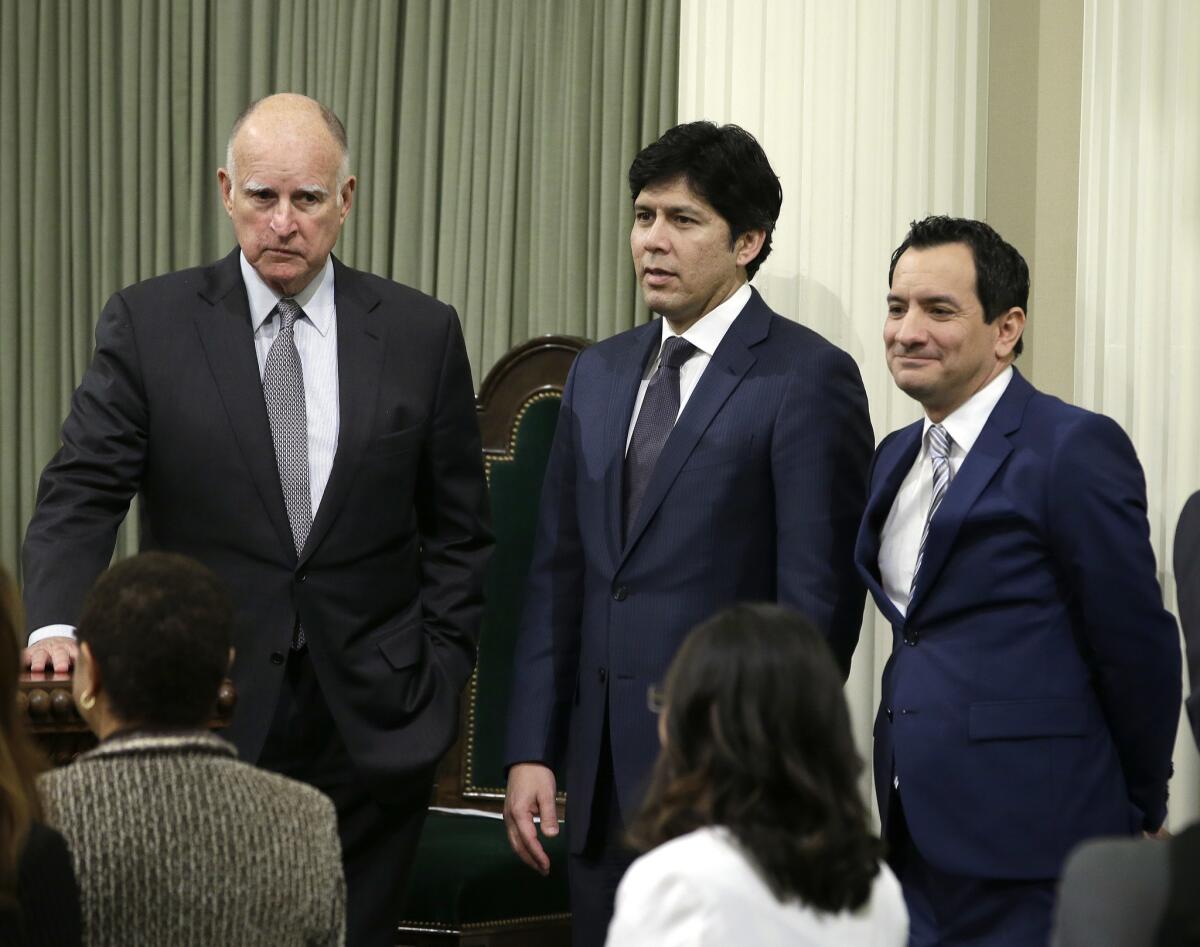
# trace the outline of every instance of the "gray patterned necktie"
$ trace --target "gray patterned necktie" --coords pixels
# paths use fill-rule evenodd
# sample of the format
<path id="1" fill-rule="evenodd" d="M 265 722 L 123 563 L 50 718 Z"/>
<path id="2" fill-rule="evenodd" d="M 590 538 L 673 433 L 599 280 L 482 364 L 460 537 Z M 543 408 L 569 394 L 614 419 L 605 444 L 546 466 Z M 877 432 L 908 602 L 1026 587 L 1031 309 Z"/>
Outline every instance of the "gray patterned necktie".
<path id="1" fill-rule="evenodd" d="M 695 351 L 693 344 L 680 337 L 670 337 L 662 345 L 659 366 L 651 378 L 645 393 L 636 422 L 625 460 L 624 495 L 624 532 L 627 539 L 660 453 L 675 423 L 680 407 L 680 389 L 679 368 Z"/>
<path id="2" fill-rule="evenodd" d="M 263 388 L 286 509 L 297 555 L 302 551 L 312 523 L 312 510 L 309 477 L 308 446 L 308 430 L 302 365 L 294 338 L 295 321 L 304 315 L 303 310 L 289 297 L 280 300 L 276 308 L 280 322 L 279 332 L 266 357 L 263 378 Z M 304 646 L 305 638 L 303 630 L 297 626 L 293 643 L 296 650 Z"/>
<path id="3" fill-rule="evenodd" d="M 930 506 L 925 521 L 915 565 L 910 592 L 910 601 L 915 590 L 917 578 L 924 554 L 931 521 L 942 501 L 952 478 L 949 462 L 949 453 L 952 440 L 944 427 L 940 424 L 931 425 L 928 433 L 930 458 L 933 466 L 933 486 Z"/>

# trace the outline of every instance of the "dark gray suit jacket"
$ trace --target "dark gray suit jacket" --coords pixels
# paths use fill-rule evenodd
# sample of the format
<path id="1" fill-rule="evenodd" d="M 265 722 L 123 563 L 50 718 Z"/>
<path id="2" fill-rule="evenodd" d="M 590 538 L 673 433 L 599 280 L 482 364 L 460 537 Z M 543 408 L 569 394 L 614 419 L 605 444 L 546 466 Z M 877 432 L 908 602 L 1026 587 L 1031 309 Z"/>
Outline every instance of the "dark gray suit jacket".
<path id="1" fill-rule="evenodd" d="M 253 342 L 247 297 L 236 250 L 215 264 L 151 279 L 114 294 L 100 316 L 94 358 L 72 400 L 59 450 L 44 472 L 24 549 L 24 589 L 30 627 L 77 622 L 85 593 L 112 556 L 115 534 L 135 492 L 141 495 L 142 547 L 182 552 L 208 564 L 230 585 L 236 606 L 234 681 L 240 698 L 229 733 L 244 759 L 254 762 L 263 746 L 297 617 L 305 629 L 322 690 L 352 758 L 382 798 L 402 791 L 412 775 L 425 776 L 456 735 L 459 693 L 471 675 L 481 610 L 482 574 L 492 547 L 471 376 L 458 320 L 452 307 L 391 281 L 334 264 L 341 426 L 333 467 L 305 547 L 297 557 L 286 515 Z"/>

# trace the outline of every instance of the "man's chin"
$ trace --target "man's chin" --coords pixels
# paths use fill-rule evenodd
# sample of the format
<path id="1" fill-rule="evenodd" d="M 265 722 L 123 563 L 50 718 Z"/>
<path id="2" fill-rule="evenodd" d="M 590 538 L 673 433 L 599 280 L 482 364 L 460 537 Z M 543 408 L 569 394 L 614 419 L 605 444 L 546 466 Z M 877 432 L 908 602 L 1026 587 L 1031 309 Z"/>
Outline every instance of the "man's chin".
<path id="1" fill-rule="evenodd" d="M 302 260 L 298 257 L 294 257 L 294 262 L 289 261 L 267 260 L 261 257 L 254 267 L 264 281 L 285 295 L 291 295 L 303 288 L 307 284 L 308 278 L 308 271 Z"/>
<path id="2" fill-rule="evenodd" d="M 923 403 L 924 398 L 932 391 L 933 383 L 921 370 L 891 367 L 891 373 L 897 388 L 913 399 Z"/>
<path id="3" fill-rule="evenodd" d="M 674 314 L 679 303 L 678 295 L 647 287 L 643 285 L 642 289 L 643 299 L 647 307 L 654 313 L 670 318 Z"/>

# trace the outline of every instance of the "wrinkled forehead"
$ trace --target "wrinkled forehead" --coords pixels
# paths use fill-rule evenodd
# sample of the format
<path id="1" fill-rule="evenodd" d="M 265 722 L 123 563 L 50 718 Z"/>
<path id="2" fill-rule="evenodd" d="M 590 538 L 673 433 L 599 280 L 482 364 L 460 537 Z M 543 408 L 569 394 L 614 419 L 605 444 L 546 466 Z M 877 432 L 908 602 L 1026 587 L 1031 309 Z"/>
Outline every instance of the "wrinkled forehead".
<path id="1" fill-rule="evenodd" d="M 239 179 L 243 180 L 255 173 L 286 173 L 289 177 L 310 178 L 312 183 L 330 186 L 334 183 L 343 155 L 340 147 L 322 121 L 262 121 L 250 120 L 240 129 L 232 144 L 233 155 Z"/>

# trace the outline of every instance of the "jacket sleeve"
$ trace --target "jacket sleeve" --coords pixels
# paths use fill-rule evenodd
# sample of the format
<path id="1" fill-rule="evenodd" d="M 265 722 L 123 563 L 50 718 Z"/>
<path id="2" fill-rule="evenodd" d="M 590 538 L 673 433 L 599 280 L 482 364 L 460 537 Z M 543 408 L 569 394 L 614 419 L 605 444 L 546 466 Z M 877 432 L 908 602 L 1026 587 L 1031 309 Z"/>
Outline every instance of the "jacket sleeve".
<path id="1" fill-rule="evenodd" d="M 1058 441 L 1051 468 L 1048 518 L 1054 555 L 1064 574 L 1083 654 L 1089 665 L 1133 803 L 1143 812 L 1145 830 L 1155 831 L 1165 819 L 1167 788 L 1181 701 L 1181 659 L 1176 621 L 1163 606 L 1150 539 L 1144 478 L 1131 441 L 1112 419 L 1087 413 Z"/>
<path id="2" fill-rule="evenodd" d="M 49 624 L 76 624 L 87 591 L 112 557 L 117 531 L 140 484 L 145 461 L 148 415 L 131 315 L 120 293 L 107 302 L 96 327 L 96 347 L 91 363 L 74 394 L 61 434 L 61 446 L 43 472 L 38 489 L 36 505 L 23 545 L 24 595 L 29 629 L 34 630 Z"/>
<path id="3" fill-rule="evenodd" d="M 826 347 L 810 370 L 795 372 L 778 414 L 772 446 L 772 466 L 777 522 L 778 600 L 806 616 L 826 637 L 843 673 L 847 677 L 861 626 L 866 591 L 854 564 L 854 547 L 867 496 L 867 478 L 874 442 L 865 391 L 857 367 L 849 355 L 837 348 Z"/>
<path id="4" fill-rule="evenodd" d="M 514 661 L 512 696 L 507 724 L 506 766 L 521 762 L 540 762 L 553 767 L 561 762 L 578 666 L 581 631 L 584 565 L 575 494 L 577 434 L 573 405 L 575 381 L 582 354 L 573 365 L 567 380 L 543 482 L 533 554 Z"/>
<path id="5" fill-rule="evenodd" d="M 459 692 L 467 684 L 473 669 L 482 613 L 484 573 L 493 549 L 486 484 L 472 379 L 459 321 L 451 309 L 442 356 L 442 368 L 431 421 L 428 448 L 423 454 L 415 503 L 421 546 L 421 599 L 425 628 L 451 681 Z"/>

